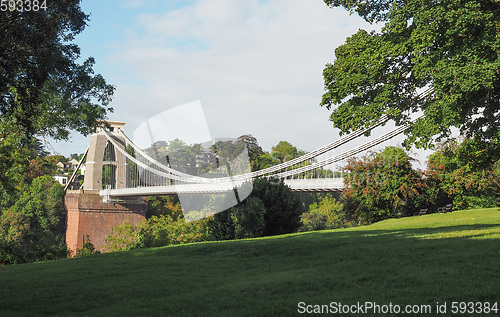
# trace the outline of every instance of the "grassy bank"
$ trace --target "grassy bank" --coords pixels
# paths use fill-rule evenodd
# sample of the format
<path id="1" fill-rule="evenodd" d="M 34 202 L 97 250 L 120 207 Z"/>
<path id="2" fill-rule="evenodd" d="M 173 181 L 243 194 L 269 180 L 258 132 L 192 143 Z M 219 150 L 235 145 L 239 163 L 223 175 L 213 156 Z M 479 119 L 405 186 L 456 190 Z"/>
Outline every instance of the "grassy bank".
<path id="1" fill-rule="evenodd" d="M 448 313 L 452 302 L 500 302 L 500 208 L 438 214 L 385 221 L 370 226 L 341 230 L 315 232 L 249 240 L 202 243 L 119 253 L 110 253 L 76 259 L 0 267 L 0 316 L 47 315 L 133 316 L 142 315 L 229 316 L 287 316 L 298 314 L 299 306 L 339 302 L 350 305 L 367 301 L 383 305 L 431 305 L 433 311 L 422 316 L 451 316 L 435 313 L 436 302 L 447 303 Z"/>

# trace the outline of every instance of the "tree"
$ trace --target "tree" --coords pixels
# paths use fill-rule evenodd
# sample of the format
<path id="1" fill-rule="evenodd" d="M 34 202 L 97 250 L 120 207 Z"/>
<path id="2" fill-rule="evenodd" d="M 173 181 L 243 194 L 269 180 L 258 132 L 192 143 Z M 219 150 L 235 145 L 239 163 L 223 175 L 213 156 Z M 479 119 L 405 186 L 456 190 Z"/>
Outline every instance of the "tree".
<path id="1" fill-rule="evenodd" d="M 29 250 L 29 234 L 31 227 L 30 220 L 28 216 L 24 214 L 10 212 L 9 210 L 1 215 L 0 220 L 0 265 L 19 263 L 26 262 L 29 256 L 28 252 Z"/>
<path id="2" fill-rule="evenodd" d="M 46 10 L 33 11 L 4 11 L 0 16 L 0 28 L 2 32 L 0 39 L 0 112 L 2 125 L 8 122 L 16 125 L 27 138 L 34 135 L 49 136 L 59 139 L 67 139 L 70 129 L 74 129 L 86 135 L 92 132 L 97 125 L 97 120 L 105 118 L 106 113 L 113 109 L 107 107 L 113 93 L 114 87 L 107 84 L 102 76 L 93 74 L 94 58 L 89 58 L 81 64 L 76 63 L 80 56 L 80 48 L 71 42 L 85 27 L 89 17 L 81 11 L 79 0 L 63 0 L 50 3 Z"/>
<path id="3" fill-rule="evenodd" d="M 196 145 L 188 145 L 181 140 L 177 138 L 170 142 L 166 154 L 168 155 L 171 167 L 179 171 L 193 175 L 196 175 L 197 170 L 196 167 L 196 156 L 202 148 Z"/>
<path id="4" fill-rule="evenodd" d="M 304 212 L 304 207 L 300 198 L 294 193 L 280 180 L 258 178 L 253 181 L 253 190 L 250 196 L 241 203 L 229 209 L 214 215 L 209 221 L 210 234 L 214 240 L 229 240 L 237 238 L 245 238 L 283 234 L 296 232 L 300 225 L 300 215 Z"/>
<path id="5" fill-rule="evenodd" d="M 436 207 L 449 203 L 453 203 L 456 208 L 462 209 L 472 207 L 493 207 L 500 203 L 500 197 L 497 184 L 495 184 L 495 169 L 500 158 L 500 145 L 493 143 L 480 141 L 472 139 L 466 139 L 461 142 L 453 139 L 438 145 L 436 152 L 429 157 L 426 174 L 429 196 Z"/>
<path id="6" fill-rule="evenodd" d="M 93 72 L 94 59 L 90 57 L 81 64 L 77 62 L 80 57 L 80 48 L 71 41 L 85 28 L 88 16 L 81 11 L 80 0 L 51 1 L 46 9 L 26 11 L 3 11 L 0 15 L 0 158 L 0 191 L 3 207 L 11 205 L 22 185 L 26 181 L 25 176 L 31 156 L 37 143 L 36 138 L 52 137 L 57 140 L 65 140 L 69 138 L 69 131 L 73 129 L 85 135 L 90 134 L 108 112 L 114 110 L 108 106 L 114 91 L 114 87 L 106 83 L 103 77 Z"/>
<path id="7" fill-rule="evenodd" d="M 500 186 L 500 159 L 494 163 L 489 172 L 489 181 L 490 187 L 495 189 L 498 197 L 499 196 L 500 196 Z"/>
<path id="8" fill-rule="evenodd" d="M 343 209 L 343 204 L 338 201 L 331 194 L 327 194 L 319 197 L 319 201 L 309 205 L 309 211 L 301 215 L 301 221 L 302 225 L 301 230 L 304 231 L 331 229 L 341 228 L 347 226 L 348 224 L 345 218 L 345 213 Z"/>
<path id="9" fill-rule="evenodd" d="M 272 147 L 271 156 L 277 158 L 281 162 L 285 162 L 295 158 L 298 157 L 298 152 L 297 148 L 288 142 L 286 141 L 280 141 L 276 146 Z"/>
<path id="10" fill-rule="evenodd" d="M 106 244 L 104 248 L 107 252 L 125 251 L 137 248 L 139 245 L 139 234 L 141 230 L 146 224 L 145 221 L 137 225 L 131 223 L 125 222 L 118 226 L 113 228 L 112 233 L 106 237 Z"/>
<path id="11" fill-rule="evenodd" d="M 277 235 L 296 232 L 300 225 L 300 215 L 304 212 L 304 207 L 300 198 L 285 185 L 282 180 L 278 180 L 258 178 L 253 181 L 253 190 L 250 197 L 255 197 L 260 199 L 265 209 L 264 219 L 265 225 L 263 232 L 263 236 Z"/>
<path id="12" fill-rule="evenodd" d="M 363 224 L 367 224 L 386 219 L 399 217 L 407 215 L 412 215 L 418 206 L 425 202 L 424 195 L 425 185 L 420 175 L 411 168 L 410 158 L 403 149 L 391 146 L 378 153 L 373 153 L 361 159 L 351 159 L 346 167 L 345 181 L 345 189 L 342 195 L 347 216 L 351 219 Z"/>
<path id="13" fill-rule="evenodd" d="M 264 231 L 265 226 L 265 222 L 264 217 L 266 211 L 265 207 L 260 199 L 256 197 L 251 197 L 246 199 L 242 205 L 235 209 L 231 215 L 233 222 L 235 226 L 234 231 L 236 239 L 241 239 L 250 238 L 261 237 Z"/>
<path id="14" fill-rule="evenodd" d="M 265 153 L 258 156 L 255 162 L 255 169 L 258 170 L 264 169 L 281 163 L 281 161 L 276 157 L 271 156 L 271 154 L 267 152 L 265 152 Z"/>
<path id="15" fill-rule="evenodd" d="M 18 201 L 0 217 L 0 244 L 9 251 L 10 256 L 7 262 L 4 258 L 3 262 L 12 263 L 29 262 L 42 260 L 62 258 L 66 256 L 67 252 L 65 240 L 65 225 L 64 191 L 63 187 L 50 176 L 43 176 L 35 179 L 29 186 L 25 186 L 23 193 Z"/>
<path id="16" fill-rule="evenodd" d="M 259 163 L 258 165 L 259 156 L 263 155 L 264 153 L 263 149 L 260 147 L 256 138 L 249 134 L 248 134 L 238 137 L 237 142 L 245 144 L 246 147 L 248 151 L 248 155 L 250 160 L 251 170 L 255 171 L 259 169 Z"/>
<path id="17" fill-rule="evenodd" d="M 422 110 L 426 118 L 419 119 L 408 132 L 407 144 L 414 143 L 418 146 L 428 146 L 435 136 L 439 139 L 449 135 L 451 126 L 458 127 L 463 134 L 486 140 L 500 138 L 500 2 L 491 0 L 446 0 L 437 2 L 417 0 L 400 1 L 392 0 L 367 1 L 362 0 L 324 0 L 328 6 L 342 6 L 351 12 L 355 12 L 369 22 L 384 22 L 384 26 L 380 33 L 361 30 L 347 39 L 345 44 L 335 50 L 336 59 L 333 64 L 327 64 L 323 73 L 326 91 L 320 104 L 334 110 L 329 120 L 345 134 L 365 126 L 372 125 L 385 114 L 399 125 L 409 121 L 411 113 Z M 428 89 L 428 94 L 418 95 Z"/>
<path id="18" fill-rule="evenodd" d="M 261 200 L 256 197 L 249 197 L 240 204 L 222 212 L 215 214 L 212 218 L 208 220 L 210 235 L 213 240 L 228 240 L 261 237 L 263 234 L 265 227 L 265 217 L 266 209 Z"/>
<path id="19" fill-rule="evenodd" d="M 25 148 L 19 147 L 20 138 L 19 134 L 9 134 L 0 139 L 0 214 L 15 203 L 17 199 L 17 195 L 21 190 L 23 186 L 27 181 L 28 161 L 31 155 L 29 150 Z M 0 123 L 0 132 L 4 130 L 2 125 Z"/>
<path id="20" fill-rule="evenodd" d="M 148 207 L 146 213 L 146 217 L 150 218 L 153 216 L 170 216 L 173 220 L 177 220 L 178 218 L 182 216 L 182 208 L 179 199 L 177 195 L 167 195 L 163 196 L 152 196 L 148 197 Z"/>

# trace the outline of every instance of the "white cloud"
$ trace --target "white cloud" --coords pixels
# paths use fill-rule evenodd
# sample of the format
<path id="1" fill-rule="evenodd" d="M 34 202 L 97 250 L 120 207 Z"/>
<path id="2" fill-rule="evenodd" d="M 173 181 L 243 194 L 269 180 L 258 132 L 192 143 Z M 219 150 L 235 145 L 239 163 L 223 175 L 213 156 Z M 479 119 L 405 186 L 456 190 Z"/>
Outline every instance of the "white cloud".
<path id="1" fill-rule="evenodd" d="M 111 40 L 104 49 L 105 58 L 97 60 L 112 72 L 103 74 L 106 79 L 117 86 L 112 106 L 116 109 L 109 119 L 128 122 L 125 128 L 130 134 L 140 123 L 170 108 L 200 99 L 212 137 L 237 137 L 243 134 L 253 134 L 265 150 L 285 139 L 301 149 L 311 151 L 338 138 L 338 133 L 328 120 L 330 112 L 318 105 L 324 92 L 322 73 L 325 63 L 334 62 L 334 50 L 360 28 L 371 29 L 380 27 L 369 25 L 357 16 L 351 16 L 343 9 L 330 9 L 321 1 L 285 0 L 208 0 L 187 2 L 177 1 L 168 2 L 169 10 L 151 13 L 158 1 L 129 0 L 121 4 L 137 8 L 135 17 L 122 26 L 122 34 L 114 36 L 125 41 Z M 76 136 L 75 143 L 82 138 Z"/>
<path id="2" fill-rule="evenodd" d="M 268 149 L 280 140 L 287 140 L 305 150 L 310 150 L 332 141 L 338 137 L 328 119 L 329 111 L 320 108 L 319 104 L 323 91 L 322 71 L 326 63 L 334 61 L 334 50 L 361 27 L 368 28 L 372 26 L 340 9 L 330 9 L 320 1 L 282 0 L 256 1 L 204 0 L 169 12 L 154 14 L 142 14 L 136 19 L 141 27 L 128 30 L 129 36 L 127 41 L 119 44 L 119 51 L 110 59 L 123 65 L 123 83 L 118 84 L 114 105 L 117 113 L 112 117 L 128 121 L 131 131 L 140 122 L 168 108 L 199 99 L 203 105 L 210 129 L 214 137 L 236 137 L 245 133 L 254 134 L 264 148 Z"/>

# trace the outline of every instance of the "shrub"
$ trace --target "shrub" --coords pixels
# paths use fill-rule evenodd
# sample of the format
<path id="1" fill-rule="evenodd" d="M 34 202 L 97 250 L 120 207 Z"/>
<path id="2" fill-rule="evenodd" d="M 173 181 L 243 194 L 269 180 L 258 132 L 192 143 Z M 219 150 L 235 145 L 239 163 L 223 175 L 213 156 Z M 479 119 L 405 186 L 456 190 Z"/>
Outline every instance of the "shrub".
<path id="1" fill-rule="evenodd" d="M 125 223 L 113 229 L 113 233 L 106 238 L 106 242 L 105 251 L 123 251 L 138 248 L 160 247 L 175 244 L 181 244 L 208 240 L 208 233 L 206 224 L 208 220 L 202 220 L 186 223 L 182 215 L 175 220 L 170 216 L 153 216 L 149 219 L 137 225 L 137 226 L 129 223 Z"/>
<path id="2" fill-rule="evenodd" d="M 498 169 L 498 162 L 500 154 L 500 146 L 494 143 L 488 143 L 471 139 L 466 139 L 462 142 L 452 139 L 438 145 L 436 152 L 429 157 L 427 170 L 426 172 L 429 196 L 435 208 L 448 203 L 453 203 L 454 207 L 459 209 L 487 207 L 492 207 L 499 204 Z"/>
<path id="3" fill-rule="evenodd" d="M 76 253 L 76 257 L 88 256 L 91 255 L 100 253 L 100 252 L 96 250 L 94 246 L 91 242 L 89 236 L 87 235 L 85 240 L 82 244 L 82 248 L 77 248 Z"/>
<path id="4" fill-rule="evenodd" d="M 296 194 L 280 180 L 259 178 L 254 180 L 254 188 L 251 197 L 255 197 L 260 199 L 265 209 L 265 213 L 264 217 L 265 225 L 263 232 L 263 236 L 277 235 L 296 232 L 300 226 L 300 216 L 305 210 L 302 202 Z"/>
<path id="5" fill-rule="evenodd" d="M 345 188 L 343 195 L 347 216 L 362 224 L 367 224 L 386 219 L 404 216 L 413 214 L 417 208 L 425 202 L 425 184 L 421 176 L 411 166 L 410 161 L 412 160 L 402 148 L 390 146 L 380 152 L 370 154 L 361 159 L 351 159 L 346 167 Z"/>
<path id="6" fill-rule="evenodd" d="M 65 225 L 64 188 L 50 176 L 42 176 L 33 180 L 30 185 L 25 186 L 23 193 L 14 206 L 4 212 L 0 218 L 0 243 L 3 249 L 1 263 L 20 263 L 63 258 L 68 255 L 65 240 Z"/>
<path id="7" fill-rule="evenodd" d="M 296 232 L 300 225 L 300 216 L 304 210 L 302 202 L 298 196 L 294 193 L 280 180 L 265 179 L 254 179 L 252 194 L 249 197 L 238 205 L 215 215 L 209 221 L 210 233 L 213 240 L 228 240 L 238 238 L 244 238 L 274 235 Z"/>
<path id="8" fill-rule="evenodd" d="M 316 213 L 307 212 L 302 214 L 301 219 L 302 226 L 299 231 L 310 231 L 323 230 L 328 229 L 327 224 L 327 216 L 322 214 Z"/>
<path id="9" fill-rule="evenodd" d="M 315 202 L 309 205 L 309 211 L 301 215 L 301 220 L 302 226 L 300 230 L 305 231 L 332 229 L 346 227 L 348 224 L 345 213 L 343 209 L 343 204 L 336 200 L 330 193 L 320 198 L 319 202 Z"/>
<path id="10" fill-rule="evenodd" d="M 256 197 L 250 197 L 238 208 L 237 208 L 230 214 L 235 227 L 234 232 L 235 238 L 238 239 L 261 237 L 265 228 L 265 220 L 264 218 L 266 210 L 261 200 Z"/>
<path id="11" fill-rule="evenodd" d="M 124 251 L 136 248 L 139 246 L 139 235 L 140 229 L 144 224 L 143 222 L 137 226 L 131 223 L 125 222 L 120 225 L 121 226 L 114 227 L 112 233 L 106 237 L 106 243 L 104 249 L 106 251 Z"/>

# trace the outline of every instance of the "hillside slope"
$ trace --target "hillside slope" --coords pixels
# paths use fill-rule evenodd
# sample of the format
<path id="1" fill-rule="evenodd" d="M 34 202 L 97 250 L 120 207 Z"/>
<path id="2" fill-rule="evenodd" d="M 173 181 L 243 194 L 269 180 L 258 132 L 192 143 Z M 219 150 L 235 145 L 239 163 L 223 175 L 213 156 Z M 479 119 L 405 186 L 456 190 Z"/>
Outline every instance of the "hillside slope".
<path id="1" fill-rule="evenodd" d="M 133 316 L 141 315 L 194 316 L 291 316 L 299 312 L 325 309 L 370 302 L 384 309 L 398 305 L 403 309 L 410 304 L 414 310 L 432 309 L 423 316 L 445 316 L 451 314 L 437 314 L 436 304 L 446 304 L 447 313 L 452 309 L 452 302 L 471 302 L 492 303 L 500 301 L 500 208 L 494 208 L 431 215 L 384 221 L 370 226 L 339 230 L 315 232 L 239 241 L 211 242 L 97 255 L 83 258 L 0 267 L 0 316 L 50 315 Z M 500 314 L 500 309 L 498 313 L 478 314 L 473 316 L 494 316 Z"/>

